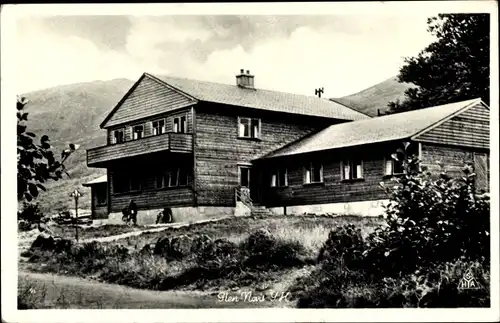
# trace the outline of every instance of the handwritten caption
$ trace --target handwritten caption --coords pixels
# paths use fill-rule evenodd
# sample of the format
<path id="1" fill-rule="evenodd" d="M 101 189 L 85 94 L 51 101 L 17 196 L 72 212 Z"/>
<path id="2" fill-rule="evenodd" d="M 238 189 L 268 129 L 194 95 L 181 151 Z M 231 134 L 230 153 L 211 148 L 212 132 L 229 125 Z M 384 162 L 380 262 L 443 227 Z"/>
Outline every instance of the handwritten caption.
<path id="1" fill-rule="evenodd" d="M 291 302 L 292 298 L 290 292 L 273 292 L 273 291 L 266 293 L 255 293 L 251 291 L 245 291 L 233 294 L 225 291 L 217 294 L 218 301 L 223 302 L 229 303 L 246 302 L 255 303 L 271 301 L 286 302 Z"/>

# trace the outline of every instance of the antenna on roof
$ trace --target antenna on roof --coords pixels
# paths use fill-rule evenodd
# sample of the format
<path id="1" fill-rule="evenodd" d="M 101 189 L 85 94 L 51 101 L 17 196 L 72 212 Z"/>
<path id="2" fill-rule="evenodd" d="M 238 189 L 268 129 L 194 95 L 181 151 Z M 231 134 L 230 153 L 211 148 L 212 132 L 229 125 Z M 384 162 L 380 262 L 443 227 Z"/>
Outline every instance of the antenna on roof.
<path id="1" fill-rule="evenodd" d="M 324 87 L 320 87 L 322 88 L 315 89 L 315 95 L 318 95 L 319 98 L 321 98 L 321 94 L 324 93 Z"/>

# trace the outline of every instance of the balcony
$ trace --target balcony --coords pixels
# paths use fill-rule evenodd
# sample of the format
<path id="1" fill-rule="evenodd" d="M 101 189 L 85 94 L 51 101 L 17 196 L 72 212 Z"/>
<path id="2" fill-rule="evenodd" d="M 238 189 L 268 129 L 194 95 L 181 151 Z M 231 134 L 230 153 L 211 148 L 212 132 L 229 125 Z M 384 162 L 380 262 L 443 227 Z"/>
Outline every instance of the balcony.
<path id="1" fill-rule="evenodd" d="M 90 167 L 105 167 L 105 164 L 109 162 L 125 158 L 139 156 L 164 151 L 175 153 L 192 153 L 192 134 L 180 133 L 167 133 L 160 135 L 147 137 L 136 140 L 128 141 L 121 144 L 108 145 L 94 148 L 87 150 L 87 165 Z"/>

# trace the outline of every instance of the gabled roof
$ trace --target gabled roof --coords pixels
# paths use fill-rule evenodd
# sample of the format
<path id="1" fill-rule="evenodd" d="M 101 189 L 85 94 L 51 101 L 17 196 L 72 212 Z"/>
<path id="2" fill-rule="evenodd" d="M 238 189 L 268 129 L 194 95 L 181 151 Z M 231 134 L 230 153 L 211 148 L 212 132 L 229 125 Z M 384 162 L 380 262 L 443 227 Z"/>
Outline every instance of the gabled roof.
<path id="1" fill-rule="evenodd" d="M 154 77 L 184 94 L 201 101 L 266 110 L 271 111 L 314 116 L 346 120 L 361 120 L 370 118 L 370 117 L 355 110 L 327 99 L 320 98 L 313 96 L 309 96 L 259 89 L 247 89 L 232 85 L 159 75 L 145 74 L 148 76 Z"/>
<path id="2" fill-rule="evenodd" d="M 262 159 L 306 153 L 316 151 L 326 150 L 382 142 L 412 138 L 425 132 L 469 108 L 481 103 L 481 99 L 470 100 L 453 103 L 401 113 L 389 115 L 363 120 L 332 125 L 325 129 L 266 155 Z"/>
<path id="3" fill-rule="evenodd" d="M 103 175 L 103 176 L 97 178 L 86 183 L 81 184 L 86 187 L 89 186 L 96 184 L 105 183 L 107 182 L 107 175 Z"/>

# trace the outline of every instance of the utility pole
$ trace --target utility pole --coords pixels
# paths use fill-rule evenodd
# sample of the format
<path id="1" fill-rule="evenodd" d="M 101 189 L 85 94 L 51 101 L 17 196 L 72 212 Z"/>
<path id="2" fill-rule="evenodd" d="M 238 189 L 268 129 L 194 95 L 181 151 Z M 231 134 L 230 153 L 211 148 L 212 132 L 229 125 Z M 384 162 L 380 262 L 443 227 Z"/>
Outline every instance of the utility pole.
<path id="1" fill-rule="evenodd" d="M 70 193 L 70 197 L 73 197 L 75 201 L 75 221 L 74 219 L 75 225 L 75 233 L 76 241 L 78 242 L 78 202 L 79 197 L 83 196 L 82 195 L 76 188 L 74 191 Z"/>
<path id="2" fill-rule="evenodd" d="M 315 95 L 316 95 L 320 98 L 321 98 L 321 94 L 324 93 L 324 87 L 320 87 L 322 88 L 315 89 Z"/>

